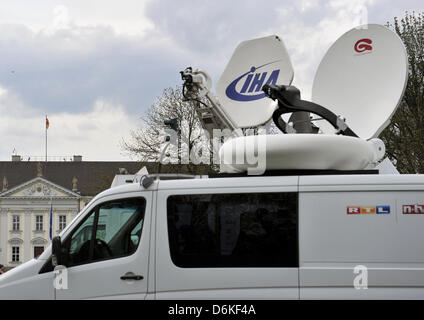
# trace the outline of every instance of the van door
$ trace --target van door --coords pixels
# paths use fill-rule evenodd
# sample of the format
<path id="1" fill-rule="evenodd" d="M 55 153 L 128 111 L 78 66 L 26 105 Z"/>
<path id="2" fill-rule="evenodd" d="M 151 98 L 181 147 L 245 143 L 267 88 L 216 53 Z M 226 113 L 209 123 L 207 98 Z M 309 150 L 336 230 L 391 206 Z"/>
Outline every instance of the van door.
<path id="1" fill-rule="evenodd" d="M 278 187 L 234 188 L 178 190 L 162 190 L 158 192 L 157 226 L 156 239 L 157 254 L 156 299 L 299 299 L 298 279 L 297 197 L 296 186 Z"/>
<path id="2" fill-rule="evenodd" d="M 66 281 L 56 289 L 56 299 L 145 299 L 147 291 L 148 257 L 149 246 L 152 192 L 144 192 L 115 195 L 103 198 L 93 205 L 93 207 L 61 243 L 64 248 L 67 268 L 61 275 L 66 276 Z"/>

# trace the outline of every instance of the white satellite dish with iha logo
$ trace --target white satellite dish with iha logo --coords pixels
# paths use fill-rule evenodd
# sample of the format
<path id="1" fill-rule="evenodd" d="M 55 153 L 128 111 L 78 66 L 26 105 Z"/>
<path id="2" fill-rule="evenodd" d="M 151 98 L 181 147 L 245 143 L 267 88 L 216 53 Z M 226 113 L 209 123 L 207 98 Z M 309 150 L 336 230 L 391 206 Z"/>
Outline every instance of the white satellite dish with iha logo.
<path id="1" fill-rule="evenodd" d="M 380 25 L 370 24 L 350 30 L 339 38 L 329 49 L 319 65 L 313 84 L 312 101 L 301 100 L 300 91 L 291 84 L 294 74 L 288 53 L 282 40 L 277 35 L 242 42 L 235 50 L 217 85 L 216 91 L 219 102 L 210 93 L 211 81 L 206 72 L 189 68 L 182 72 L 185 93 L 207 98 L 213 105 L 209 108 L 202 108 L 199 113 L 207 129 L 224 127 L 234 129 L 260 126 L 272 120 L 283 133 L 263 136 L 238 136 L 224 143 L 219 152 L 221 159 L 244 159 L 244 145 L 258 143 L 260 138 L 266 142 L 266 170 L 361 170 L 381 160 L 385 153 L 384 143 L 377 137 L 389 123 L 401 100 L 407 83 L 408 65 L 406 50 L 400 38 L 392 30 Z M 242 172 L 248 170 L 249 164 L 243 163 L 226 163 L 220 167 L 222 172 Z"/>

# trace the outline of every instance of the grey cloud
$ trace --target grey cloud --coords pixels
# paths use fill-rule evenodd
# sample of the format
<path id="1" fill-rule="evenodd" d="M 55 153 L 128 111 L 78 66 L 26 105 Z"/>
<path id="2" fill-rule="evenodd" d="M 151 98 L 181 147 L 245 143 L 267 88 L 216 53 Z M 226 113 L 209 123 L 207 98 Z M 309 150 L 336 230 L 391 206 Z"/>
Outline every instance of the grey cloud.
<path id="1" fill-rule="evenodd" d="M 298 28 L 315 30 L 321 22 L 337 16 L 343 10 L 349 13 L 344 15 L 351 18 L 352 22 L 359 19 L 360 13 L 354 11 L 360 7 L 361 1 L 350 2 L 319 0 L 313 5 L 302 11 L 301 1 L 284 1 L 272 0 L 261 3 L 253 0 L 217 1 L 207 4 L 201 1 L 189 0 L 176 1 L 170 0 L 157 0 L 149 3 L 146 8 L 146 14 L 150 20 L 154 22 L 157 31 L 173 39 L 175 45 L 185 49 L 192 54 L 192 62 L 187 62 L 206 69 L 216 81 L 225 66 L 237 44 L 244 40 L 284 31 L 279 35 L 284 39 L 289 39 L 303 33 Z M 392 21 L 395 15 L 403 14 L 403 8 L 414 8 L 419 11 L 424 9 L 424 2 L 417 0 L 398 1 L 378 0 L 366 5 L 368 10 L 369 22 L 384 24 L 388 21 Z M 286 45 L 294 61 L 298 58 L 311 60 L 317 63 L 313 51 L 316 47 L 311 47 L 307 53 L 299 53 L 298 47 L 290 47 L 289 40 Z M 321 42 L 326 44 L 330 40 L 323 38 Z M 305 43 L 311 43 L 310 39 L 306 36 Z M 311 69 L 310 77 L 314 76 Z"/>
<path id="2" fill-rule="evenodd" d="M 163 0 L 158 0 L 148 3 L 145 12 L 149 19 L 154 22 L 157 31 L 172 38 L 176 46 L 183 48 L 192 54 L 186 64 L 202 68 L 209 72 L 216 83 L 236 46 L 242 41 L 274 33 L 283 25 L 289 26 L 294 17 L 300 17 L 299 7 L 295 1 L 272 0 L 261 3 L 254 0 L 216 1 L 208 5 L 201 1 L 185 0 L 181 1 Z M 325 11 L 322 7 L 318 6 L 304 12 L 309 23 L 313 23 L 325 15 Z"/>
<path id="3" fill-rule="evenodd" d="M 0 85 L 19 96 L 24 104 L 49 114 L 61 111 L 75 113 L 89 110 L 96 99 L 100 97 L 113 101 L 117 101 L 126 107 L 128 112 L 139 114 L 152 103 L 155 97 L 161 94 L 163 88 L 174 85 L 179 82 L 178 75 L 178 57 L 172 54 L 172 49 L 158 41 L 154 42 L 140 37 L 118 36 L 108 27 L 77 28 L 61 30 L 51 34 L 44 32 L 36 33 L 20 25 L 0 25 Z"/>
<path id="4" fill-rule="evenodd" d="M 248 39 L 256 36 L 269 27 L 282 23 L 275 8 L 283 6 L 290 6 L 290 3 L 279 1 L 267 1 L 263 3 L 253 0 L 245 0 L 229 1 L 221 2 L 217 1 L 205 6 L 205 2 L 188 0 L 178 1 L 162 0 L 152 2 L 147 5 L 146 10 L 147 15 L 163 33 L 170 34 L 179 45 L 198 51 L 208 51 L 212 50 L 215 53 L 228 46 L 233 47 L 235 41 Z"/>
<path id="5" fill-rule="evenodd" d="M 393 18 L 396 17 L 400 18 L 404 17 L 406 10 L 410 13 L 414 11 L 418 13 L 424 11 L 424 1 L 414 0 L 393 1 L 389 0 L 384 0 L 376 3 L 376 5 L 368 7 L 368 13 L 370 18 L 370 22 L 379 23 L 384 25 L 388 22 L 393 23 Z"/>
<path id="6" fill-rule="evenodd" d="M 289 32 L 291 27 L 297 27 L 292 23 L 301 20 L 303 26 L 315 26 L 324 19 L 330 18 L 340 10 L 350 10 L 354 8 L 360 8 L 363 1 L 351 1 L 347 2 L 320 0 L 314 5 L 302 11 L 302 1 L 284 1 L 272 0 L 261 3 L 255 0 L 215 1 L 208 5 L 201 1 L 189 0 L 174 1 L 170 0 L 157 0 L 149 3 L 146 8 L 146 15 L 152 20 L 159 31 L 173 38 L 177 45 L 203 54 L 218 57 L 223 53 L 227 56 L 240 41 L 261 35 L 265 30 L 270 31 L 284 27 Z M 403 14 L 405 10 L 413 10 L 420 11 L 424 10 L 424 2 L 417 0 L 396 1 L 384 0 L 379 0 L 366 4 L 370 22 L 384 24 L 388 21 L 392 21 L 394 16 Z M 352 12 L 352 21 L 358 13 Z"/>

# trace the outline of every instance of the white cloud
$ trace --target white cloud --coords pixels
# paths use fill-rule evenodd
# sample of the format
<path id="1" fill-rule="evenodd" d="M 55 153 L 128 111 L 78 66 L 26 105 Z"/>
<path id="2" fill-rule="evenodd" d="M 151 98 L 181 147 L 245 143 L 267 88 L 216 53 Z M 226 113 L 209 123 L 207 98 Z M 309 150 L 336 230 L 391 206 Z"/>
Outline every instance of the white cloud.
<path id="1" fill-rule="evenodd" d="M 70 22 L 69 11 L 67 7 L 63 5 L 56 6 L 53 10 L 54 17 L 52 23 L 53 28 L 56 29 L 69 28 L 70 26 Z"/>
<path id="2" fill-rule="evenodd" d="M 295 74 L 293 85 L 297 86 L 301 91 L 302 99 L 310 100 L 314 75 L 318 67 L 319 63 L 329 48 L 342 34 L 359 25 L 365 23 L 363 14 L 372 3 L 373 1 L 362 0 L 356 1 L 334 0 L 327 2 L 321 1 L 319 5 L 323 15 L 317 15 L 317 19 L 316 23 L 312 24 L 301 15 L 290 12 L 282 11 L 287 22 L 278 27 L 267 29 L 263 34 L 277 34 L 281 36 L 290 54 Z M 317 9 L 318 6 L 313 2 L 305 1 L 299 4 L 300 8 Z"/>
<path id="3" fill-rule="evenodd" d="M 151 20 L 146 17 L 145 12 L 145 8 L 152 0 L 125 0 L 125 2 L 120 2 L 113 0 L 63 0 L 59 2 L 54 0 L 35 1 L 19 0 L 5 1 L 0 2 L 0 23 L 5 23 L 22 24 L 36 32 L 43 31 L 47 29 L 60 28 L 65 28 L 73 25 L 94 27 L 99 26 L 106 26 L 110 27 L 118 34 L 137 35 L 144 34 L 152 29 L 154 25 Z"/>
<path id="4" fill-rule="evenodd" d="M 73 114 L 65 113 L 55 114 L 49 117 L 50 125 L 48 133 L 51 154 L 70 155 L 77 154 L 81 154 L 86 158 L 92 160 L 107 160 L 113 158 L 117 160 L 126 158 L 123 156 L 118 156 L 121 152 L 119 144 L 122 138 L 129 138 L 130 131 L 136 128 L 137 124 L 134 118 L 127 114 L 123 106 L 99 99 L 94 104 L 92 110 L 86 113 Z"/>
<path id="5" fill-rule="evenodd" d="M 0 99 L 7 94 L 7 90 L 1 87 L 0 88 Z"/>
<path id="6" fill-rule="evenodd" d="M 127 158 L 122 156 L 119 144 L 122 138 L 128 139 L 130 130 L 135 129 L 137 125 L 135 119 L 127 114 L 123 106 L 99 99 L 93 105 L 89 112 L 73 114 L 64 112 L 48 115 L 50 125 L 48 131 L 48 155 L 58 157 L 59 160 L 64 157 L 68 158 L 76 154 L 83 155 L 85 160 L 123 160 Z M 9 159 L 14 148 L 26 160 L 29 155 L 34 161 L 36 156 L 43 158 L 45 150 L 45 116 L 34 112 L 31 107 L 25 105 L 16 97 L 1 89 L 0 102 L 0 111 L 3 115 L 0 119 L 0 134 L 3 142 L 0 148 L 0 158 Z M 10 102 L 19 107 L 11 112 L 4 112 Z"/>
<path id="7" fill-rule="evenodd" d="M 299 0 L 301 1 L 296 1 L 296 5 L 302 13 L 303 12 L 307 11 L 310 9 L 315 8 L 319 5 L 319 1 L 317 0 Z"/>

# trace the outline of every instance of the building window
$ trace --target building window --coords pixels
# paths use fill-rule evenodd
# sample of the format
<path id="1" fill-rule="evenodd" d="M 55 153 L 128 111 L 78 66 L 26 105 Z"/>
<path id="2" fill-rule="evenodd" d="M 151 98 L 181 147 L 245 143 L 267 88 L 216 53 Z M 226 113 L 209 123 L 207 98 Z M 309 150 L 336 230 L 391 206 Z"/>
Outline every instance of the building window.
<path id="1" fill-rule="evenodd" d="M 247 193 L 245 194 L 217 194 L 179 195 L 169 196 L 167 203 L 168 228 L 171 259 L 177 267 L 190 268 L 265 267 L 298 267 L 298 235 L 297 231 L 298 211 L 298 193 Z"/>
<path id="2" fill-rule="evenodd" d="M 38 257 L 39 256 L 43 253 L 44 249 L 44 246 L 34 246 L 34 258 Z"/>
<path id="3" fill-rule="evenodd" d="M 62 231 L 66 226 L 66 216 L 64 215 L 60 215 L 59 218 L 59 231 Z"/>
<path id="4" fill-rule="evenodd" d="M 43 229 L 43 216 L 41 215 L 37 215 L 36 218 L 36 231 L 42 231 Z"/>
<path id="5" fill-rule="evenodd" d="M 15 231 L 19 231 L 20 229 L 20 217 L 17 215 L 13 215 L 12 222 L 12 230 Z"/>
<path id="6" fill-rule="evenodd" d="M 17 246 L 13 246 L 12 249 L 12 262 L 19 262 L 20 260 L 20 248 Z"/>

